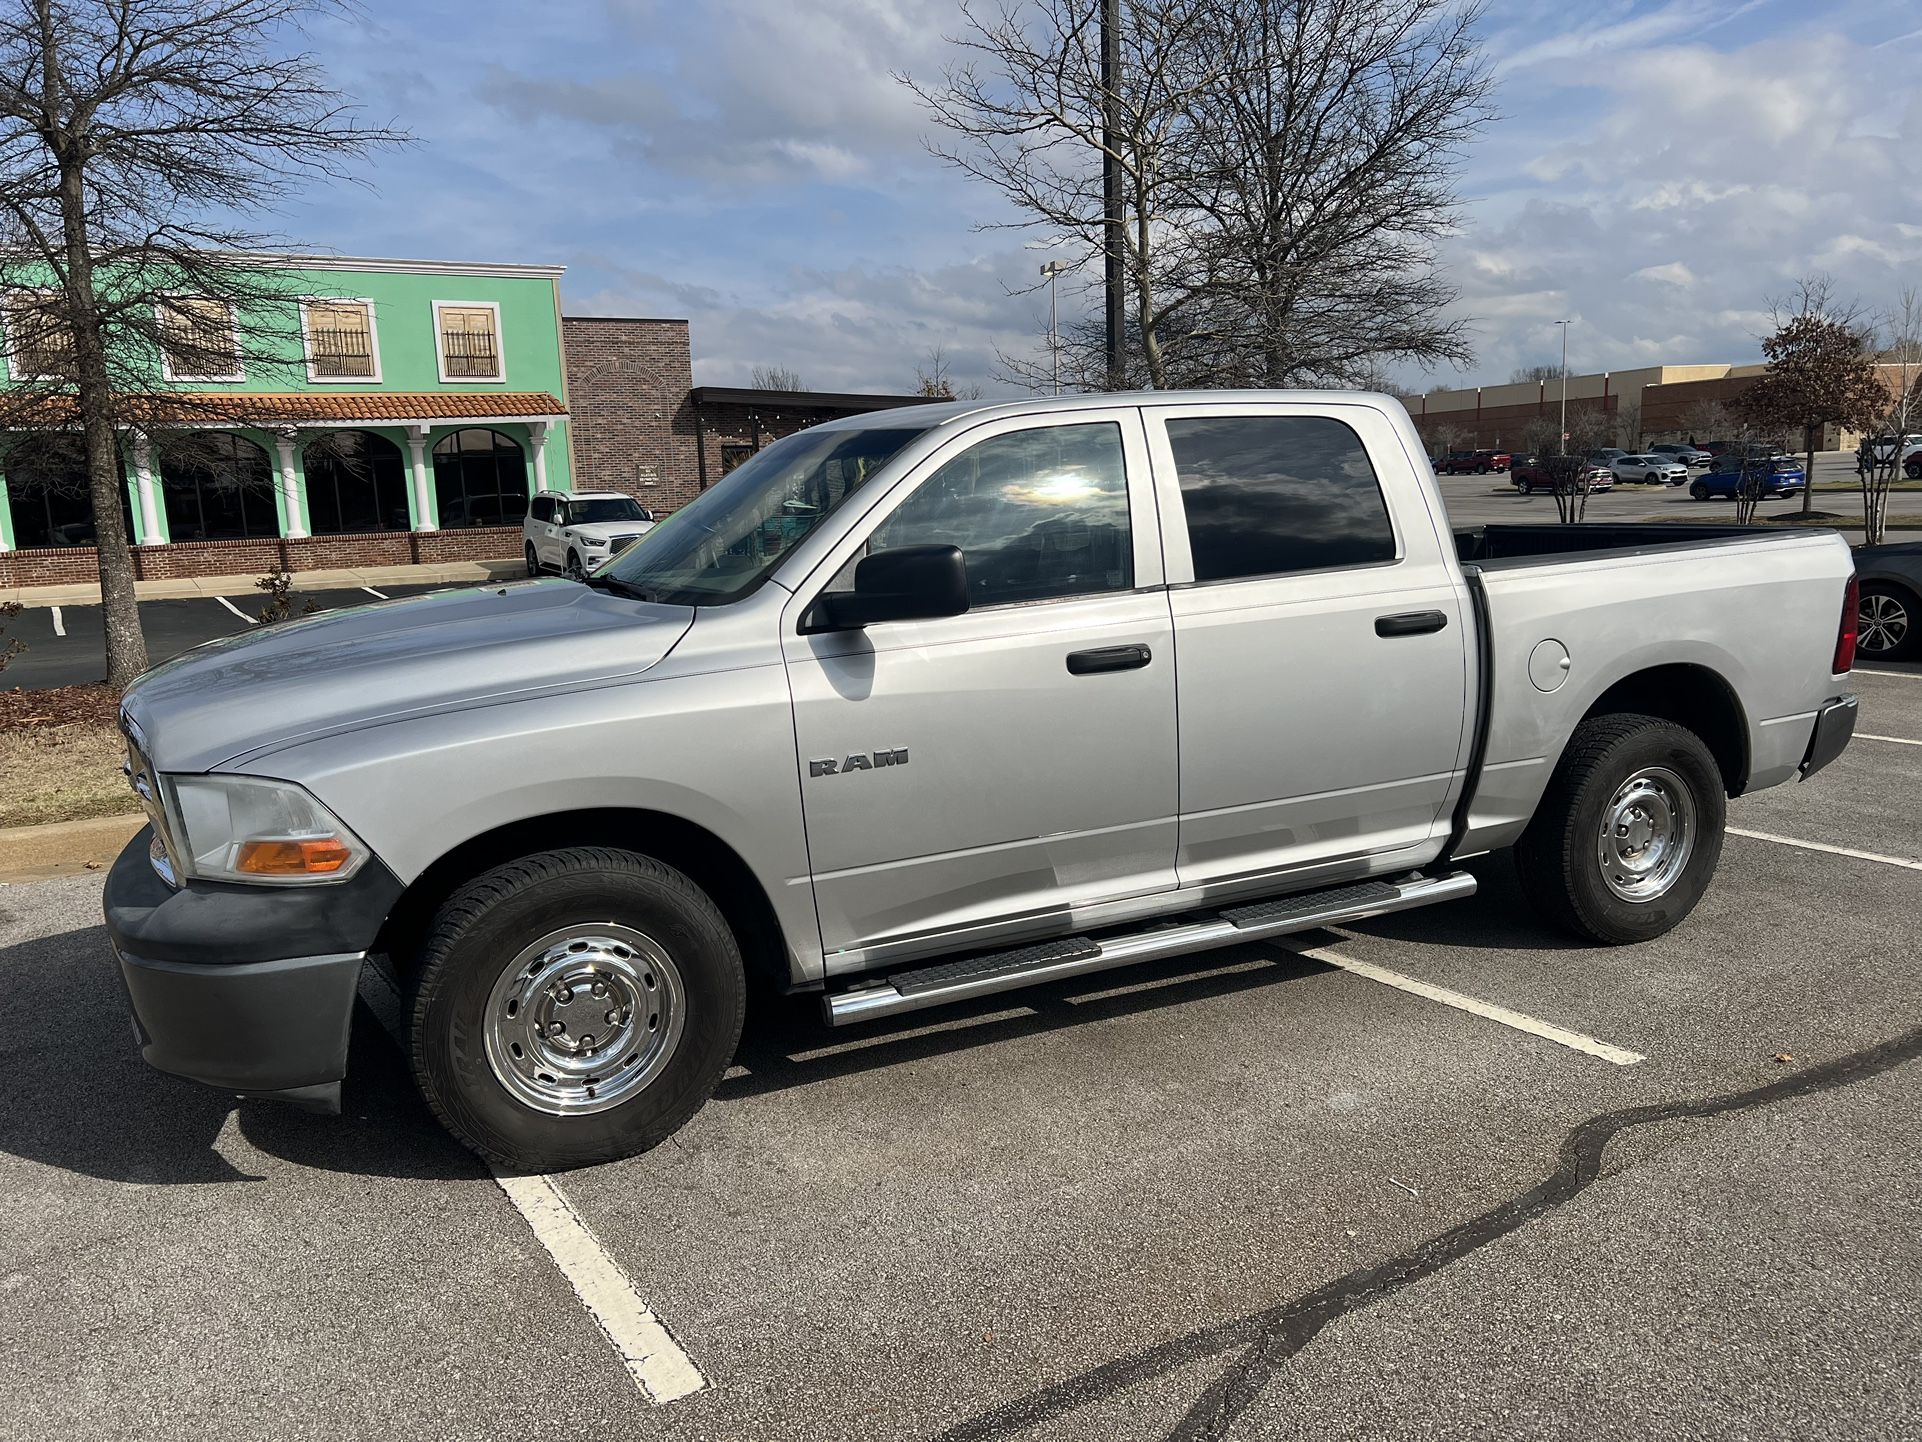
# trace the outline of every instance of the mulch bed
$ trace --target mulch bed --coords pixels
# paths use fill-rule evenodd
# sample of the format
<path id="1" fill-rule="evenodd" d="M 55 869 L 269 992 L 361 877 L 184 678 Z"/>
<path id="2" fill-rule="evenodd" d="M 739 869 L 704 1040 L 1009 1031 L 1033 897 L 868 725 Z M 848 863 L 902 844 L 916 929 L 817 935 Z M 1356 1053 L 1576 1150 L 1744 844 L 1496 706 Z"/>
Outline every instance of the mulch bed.
<path id="1" fill-rule="evenodd" d="M 35 690 L 13 689 L 0 691 L 0 729 L 12 730 L 86 723 L 111 725 L 116 724 L 119 694 L 103 682 Z"/>

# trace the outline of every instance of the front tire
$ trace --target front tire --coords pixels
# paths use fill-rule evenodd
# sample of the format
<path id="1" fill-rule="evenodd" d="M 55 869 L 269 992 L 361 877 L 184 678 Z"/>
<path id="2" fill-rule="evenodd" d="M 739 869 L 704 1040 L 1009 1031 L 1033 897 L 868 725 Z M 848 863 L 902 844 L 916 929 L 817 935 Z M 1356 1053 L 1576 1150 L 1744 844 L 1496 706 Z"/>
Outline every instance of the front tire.
<path id="1" fill-rule="evenodd" d="M 1710 498 L 1710 492 L 1704 484 L 1698 482 L 1691 486 L 1690 491 L 1691 499 L 1699 502 L 1706 501 Z"/>
<path id="2" fill-rule="evenodd" d="M 585 581 L 586 573 L 580 557 L 576 551 L 570 549 L 567 554 L 565 566 L 565 574 L 570 579 L 581 582 Z"/>
<path id="3" fill-rule="evenodd" d="M 1726 793 L 1718 766 L 1700 737 L 1679 725 L 1650 716 L 1627 714 L 1589 718 L 1576 729 L 1531 823 L 1515 849 L 1523 890 L 1546 919 L 1583 938 L 1612 945 L 1646 941 L 1667 933 L 1688 916 L 1704 894 L 1719 860 L 1726 818 Z"/>
<path id="4" fill-rule="evenodd" d="M 654 1147 L 686 1122 L 711 1094 L 732 1058 L 744 1020 L 745 978 L 734 934 L 710 898 L 684 874 L 650 857 L 611 848 L 571 848 L 532 855 L 497 867 L 458 890 L 435 914 L 419 970 L 410 1041 L 416 1082 L 438 1119 L 462 1142 L 499 1167 L 526 1172 L 562 1170 L 626 1157 Z"/>

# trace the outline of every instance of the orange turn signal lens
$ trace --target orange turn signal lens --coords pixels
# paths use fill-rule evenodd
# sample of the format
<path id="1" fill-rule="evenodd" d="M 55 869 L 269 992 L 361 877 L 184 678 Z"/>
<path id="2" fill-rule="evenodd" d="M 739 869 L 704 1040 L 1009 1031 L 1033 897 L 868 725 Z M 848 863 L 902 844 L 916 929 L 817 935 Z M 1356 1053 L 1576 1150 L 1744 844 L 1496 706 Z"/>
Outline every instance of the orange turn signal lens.
<path id="1" fill-rule="evenodd" d="M 352 850 L 337 836 L 293 840 L 275 839 L 245 841 L 239 846 L 234 865 L 236 872 L 262 876 L 295 876 L 331 874 L 343 868 L 352 858 Z"/>

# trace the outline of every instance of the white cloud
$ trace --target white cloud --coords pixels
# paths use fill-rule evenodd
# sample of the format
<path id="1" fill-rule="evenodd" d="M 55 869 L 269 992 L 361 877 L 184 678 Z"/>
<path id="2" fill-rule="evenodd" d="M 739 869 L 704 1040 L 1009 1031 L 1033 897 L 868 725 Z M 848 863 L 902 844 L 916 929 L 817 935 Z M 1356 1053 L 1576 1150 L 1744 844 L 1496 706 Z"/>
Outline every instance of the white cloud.
<path id="1" fill-rule="evenodd" d="M 1632 273 L 1630 279 L 1641 279 L 1682 288 L 1693 287 L 1696 283 L 1696 276 L 1684 262 L 1676 261 L 1664 264 L 1647 266 Z"/>

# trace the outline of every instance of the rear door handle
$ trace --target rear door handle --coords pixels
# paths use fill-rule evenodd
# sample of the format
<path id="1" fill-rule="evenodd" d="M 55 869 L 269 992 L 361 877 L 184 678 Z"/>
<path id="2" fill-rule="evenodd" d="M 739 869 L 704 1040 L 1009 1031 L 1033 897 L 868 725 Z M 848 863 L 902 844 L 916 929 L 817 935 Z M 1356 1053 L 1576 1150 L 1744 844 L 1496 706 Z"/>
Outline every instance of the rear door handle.
<path id="1" fill-rule="evenodd" d="M 1448 623 L 1446 613 L 1437 610 L 1393 614 L 1377 617 L 1373 627 L 1378 636 L 1387 637 L 1433 633 L 1444 629 Z"/>
<path id="2" fill-rule="evenodd" d="M 1069 653 L 1067 657 L 1067 668 L 1070 674 L 1081 675 L 1136 669 L 1147 666 L 1153 658 L 1150 649 L 1144 645 L 1135 644 L 1100 648 Z"/>

